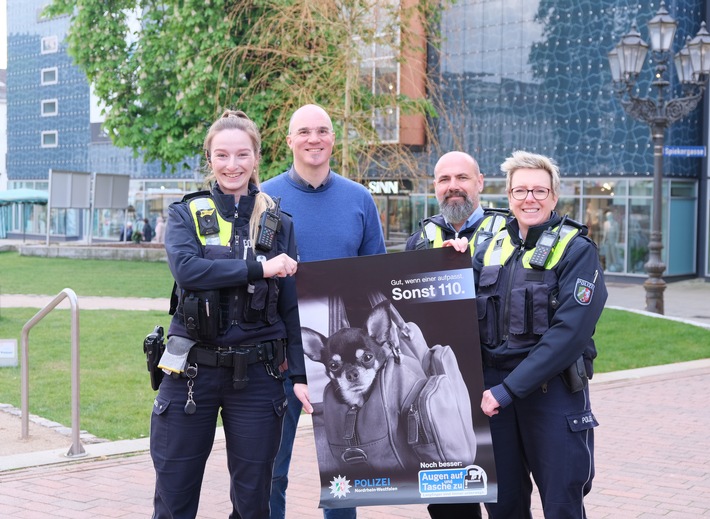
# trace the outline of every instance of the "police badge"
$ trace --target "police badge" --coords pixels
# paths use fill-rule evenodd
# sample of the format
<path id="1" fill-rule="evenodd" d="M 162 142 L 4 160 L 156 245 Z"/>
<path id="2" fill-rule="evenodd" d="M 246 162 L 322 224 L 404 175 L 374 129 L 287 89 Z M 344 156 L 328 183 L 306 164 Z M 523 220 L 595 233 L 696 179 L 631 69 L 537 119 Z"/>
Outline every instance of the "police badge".
<path id="1" fill-rule="evenodd" d="M 575 285 L 574 292 L 574 297 L 577 302 L 581 305 L 587 305 L 591 302 L 595 286 L 594 283 L 578 278 Z"/>

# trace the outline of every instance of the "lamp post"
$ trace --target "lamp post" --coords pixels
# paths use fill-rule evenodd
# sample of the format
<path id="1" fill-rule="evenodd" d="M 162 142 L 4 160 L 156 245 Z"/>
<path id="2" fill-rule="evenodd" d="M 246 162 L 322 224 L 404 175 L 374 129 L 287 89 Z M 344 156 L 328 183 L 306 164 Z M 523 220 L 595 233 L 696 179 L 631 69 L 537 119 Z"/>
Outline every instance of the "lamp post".
<path id="1" fill-rule="evenodd" d="M 657 90 L 655 99 L 648 97 L 640 98 L 634 88 L 650 46 L 643 40 L 635 24 L 608 55 L 616 95 L 625 110 L 632 118 L 647 123 L 650 127 L 654 153 L 654 165 L 651 232 L 648 246 L 649 258 L 644 266 L 648 275 L 644 283 L 646 294 L 646 311 L 664 314 L 663 295 L 666 285 L 662 277 L 666 267 L 661 258 L 662 245 L 662 195 L 664 134 L 667 127 L 686 116 L 694 110 L 702 98 L 710 69 L 710 36 L 703 21 L 696 37 L 686 40 L 685 46 L 675 55 L 674 63 L 682 89 L 681 97 L 673 97 L 672 93 L 667 96 L 666 91 L 670 84 L 665 78 L 672 51 L 672 44 L 678 23 L 671 17 L 662 1 L 656 15 L 647 23 L 655 69 L 651 86 Z"/>

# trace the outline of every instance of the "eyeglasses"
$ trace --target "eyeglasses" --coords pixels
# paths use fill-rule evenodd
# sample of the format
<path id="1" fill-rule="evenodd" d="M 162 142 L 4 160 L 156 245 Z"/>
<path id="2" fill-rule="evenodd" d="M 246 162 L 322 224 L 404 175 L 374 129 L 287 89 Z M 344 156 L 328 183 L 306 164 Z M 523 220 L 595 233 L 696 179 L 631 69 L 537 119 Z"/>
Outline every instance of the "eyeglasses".
<path id="1" fill-rule="evenodd" d="M 314 131 L 317 136 L 322 138 L 328 136 L 333 133 L 333 130 L 327 127 L 319 127 L 315 128 L 300 128 L 295 131 L 295 135 L 302 138 L 306 138 L 310 136 Z"/>
<path id="2" fill-rule="evenodd" d="M 532 193 L 534 199 L 539 201 L 544 200 L 548 197 L 551 190 L 550 188 L 546 188 L 538 187 L 532 189 L 528 189 L 520 187 L 514 188 L 509 192 L 515 200 L 524 200 L 528 197 L 528 193 Z"/>

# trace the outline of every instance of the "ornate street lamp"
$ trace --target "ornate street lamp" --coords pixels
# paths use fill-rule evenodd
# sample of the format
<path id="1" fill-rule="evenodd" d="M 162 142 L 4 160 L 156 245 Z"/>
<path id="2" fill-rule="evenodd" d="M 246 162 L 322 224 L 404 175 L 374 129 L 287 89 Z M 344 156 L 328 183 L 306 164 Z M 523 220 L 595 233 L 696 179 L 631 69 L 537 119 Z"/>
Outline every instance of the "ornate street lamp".
<path id="1" fill-rule="evenodd" d="M 666 267 L 661 258 L 662 245 L 662 204 L 663 150 L 665 129 L 693 111 L 701 100 L 710 72 L 710 36 L 703 21 L 695 38 L 688 40 L 685 46 L 676 54 L 674 62 L 682 88 L 682 97 L 666 97 L 666 88 L 671 84 L 664 79 L 670 57 L 673 40 L 678 23 L 671 17 L 662 1 L 656 14 L 648 23 L 648 30 L 651 43 L 650 47 L 655 65 L 654 80 L 651 84 L 657 91 L 656 99 L 638 97 L 634 88 L 648 52 L 649 46 L 642 38 L 635 24 L 608 55 L 615 92 L 624 109 L 632 118 L 647 123 L 650 127 L 654 150 L 654 165 L 651 232 L 648 246 L 649 258 L 645 265 L 648 276 L 644 283 L 646 294 L 646 311 L 664 314 L 663 295 L 666 285 L 662 277 Z"/>

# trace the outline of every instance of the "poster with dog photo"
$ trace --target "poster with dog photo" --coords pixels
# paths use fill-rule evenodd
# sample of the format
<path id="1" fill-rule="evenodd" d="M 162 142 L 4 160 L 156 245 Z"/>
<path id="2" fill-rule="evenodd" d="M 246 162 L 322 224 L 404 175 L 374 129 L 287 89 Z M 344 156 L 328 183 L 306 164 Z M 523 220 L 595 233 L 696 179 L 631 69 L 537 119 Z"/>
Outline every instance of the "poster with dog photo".
<path id="1" fill-rule="evenodd" d="M 470 256 L 448 248 L 305 263 L 300 264 L 296 279 L 310 396 L 314 407 L 313 421 L 321 484 L 320 507 L 333 508 L 396 504 L 483 502 L 496 500 L 497 485 L 488 419 L 479 409 L 483 385 L 473 274 Z"/>

